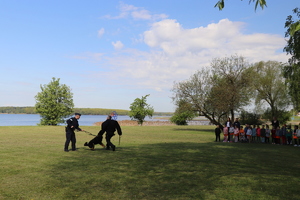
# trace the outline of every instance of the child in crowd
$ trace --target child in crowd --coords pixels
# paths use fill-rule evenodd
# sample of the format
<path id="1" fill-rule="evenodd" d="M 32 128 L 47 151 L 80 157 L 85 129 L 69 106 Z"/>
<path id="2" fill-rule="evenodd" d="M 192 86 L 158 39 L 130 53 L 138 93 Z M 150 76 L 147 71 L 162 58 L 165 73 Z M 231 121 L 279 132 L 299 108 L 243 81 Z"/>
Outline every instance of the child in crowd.
<path id="1" fill-rule="evenodd" d="M 297 147 L 298 145 L 298 139 L 297 134 L 298 126 L 296 125 L 295 124 L 293 134 L 294 146 Z"/>
<path id="2" fill-rule="evenodd" d="M 291 126 L 290 124 L 287 128 L 286 135 L 285 134 L 287 142 L 288 145 L 292 145 L 292 137 L 293 129 L 292 131 Z"/>
<path id="3" fill-rule="evenodd" d="M 250 125 L 247 130 L 246 134 L 248 142 L 250 143 L 250 141 L 252 134 L 252 129 L 251 125 Z"/>
<path id="4" fill-rule="evenodd" d="M 234 142 L 238 142 L 239 133 L 240 131 L 238 127 L 236 126 L 234 126 Z"/>
<path id="5" fill-rule="evenodd" d="M 269 128 L 269 125 L 266 125 L 265 135 L 266 133 L 265 139 L 265 143 L 269 143 L 270 133 L 271 132 Z"/>
<path id="6" fill-rule="evenodd" d="M 253 125 L 251 138 L 252 142 L 255 142 L 256 138 L 256 125 Z"/>
<path id="7" fill-rule="evenodd" d="M 275 126 L 272 126 L 272 131 L 271 129 L 272 137 L 272 144 L 276 144 L 276 131 Z"/>
<path id="8" fill-rule="evenodd" d="M 281 129 L 281 136 L 280 134 L 281 138 L 281 143 L 282 145 L 286 145 L 287 144 L 286 141 L 286 135 L 287 131 L 286 124 L 284 124 Z"/>
<path id="9" fill-rule="evenodd" d="M 217 125 L 216 129 L 215 127 L 215 134 L 216 138 L 215 142 L 219 141 L 220 143 L 220 138 L 221 130 L 220 125 Z"/>
<path id="10" fill-rule="evenodd" d="M 234 128 L 232 124 L 231 125 L 229 129 L 229 141 L 232 142 L 233 142 L 234 130 Z"/>
<path id="11" fill-rule="evenodd" d="M 266 133 L 265 125 L 262 125 L 262 128 L 260 130 L 260 134 L 261 142 L 264 143 L 265 143 L 265 139 Z"/>
<path id="12" fill-rule="evenodd" d="M 297 140 L 298 147 L 300 147 L 300 139 L 299 141 L 300 137 L 300 126 L 297 126 L 296 134 L 297 138 L 296 142 Z"/>
<path id="13" fill-rule="evenodd" d="M 260 140 L 261 134 L 261 130 L 259 124 L 256 129 L 256 133 L 257 141 L 260 142 L 261 142 L 261 138 Z"/>
<path id="14" fill-rule="evenodd" d="M 276 133 L 275 144 L 279 144 L 278 145 L 280 144 L 280 140 L 282 133 L 279 125 L 276 130 Z"/>
<path id="15" fill-rule="evenodd" d="M 243 126 L 241 126 L 239 131 L 240 135 L 240 140 L 241 142 L 245 142 L 246 140 L 245 136 L 245 132 L 243 128 Z"/>
<path id="16" fill-rule="evenodd" d="M 228 140 L 228 127 L 225 126 L 223 129 L 223 132 L 224 138 L 223 142 L 227 142 Z"/>

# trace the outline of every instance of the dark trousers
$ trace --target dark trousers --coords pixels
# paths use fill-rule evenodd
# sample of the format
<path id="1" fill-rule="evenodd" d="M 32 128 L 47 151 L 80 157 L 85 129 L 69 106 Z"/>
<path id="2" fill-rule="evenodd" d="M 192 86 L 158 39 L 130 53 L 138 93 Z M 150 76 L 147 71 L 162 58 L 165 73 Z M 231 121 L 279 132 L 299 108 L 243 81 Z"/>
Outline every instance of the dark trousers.
<path id="1" fill-rule="evenodd" d="M 220 134 L 216 134 L 216 142 L 219 141 L 220 143 Z"/>
<path id="2" fill-rule="evenodd" d="M 107 143 L 106 148 L 109 149 L 109 148 L 115 146 L 111 143 L 111 139 L 114 135 L 114 133 L 106 133 L 106 141 Z"/>
<path id="3" fill-rule="evenodd" d="M 265 143 L 269 143 L 269 137 L 265 137 Z"/>
<path id="4" fill-rule="evenodd" d="M 71 141 L 72 150 L 76 150 L 76 144 L 75 146 L 76 142 L 76 138 L 75 133 L 74 131 L 70 132 L 66 132 L 66 140 L 64 150 L 68 150 L 69 144 Z"/>

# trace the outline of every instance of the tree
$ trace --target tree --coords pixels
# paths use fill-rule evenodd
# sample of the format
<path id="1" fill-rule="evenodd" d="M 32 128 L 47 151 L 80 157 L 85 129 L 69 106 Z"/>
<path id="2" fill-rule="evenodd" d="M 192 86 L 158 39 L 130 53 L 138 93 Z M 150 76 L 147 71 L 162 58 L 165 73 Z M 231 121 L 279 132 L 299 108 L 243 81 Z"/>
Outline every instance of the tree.
<path id="1" fill-rule="evenodd" d="M 271 115 L 269 119 L 270 121 L 274 117 L 279 117 L 280 111 L 285 109 L 289 104 L 289 98 L 285 81 L 283 77 L 282 70 L 282 63 L 275 61 L 270 61 L 266 62 L 260 61 L 262 62 L 256 63 L 253 67 L 253 72 L 252 76 L 254 80 L 254 85 L 256 92 L 256 98 L 255 100 L 256 104 L 260 104 L 262 102 L 266 102 L 269 106 Z"/>
<path id="2" fill-rule="evenodd" d="M 253 81 L 249 75 L 250 66 L 244 57 L 235 55 L 230 57 L 218 58 L 214 59 L 211 64 L 212 68 L 213 78 L 212 82 L 213 86 L 213 90 L 210 92 L 214 93 L 210 99 L 214 99 L 212 100 L 211 105 L 217 106 L 225 112 L 226 110 L 230 112 L 232 121 L 234 118 L 234 113 L 241 108 L 249 104 L 251 97 L 252 89 L 251 85 Z M 219 98 L 213 98 L 217 96 Z"/>
<path id="3" fill-rule="evenodd" d="M 179 100 L 178 103 L 177 107 L 174 114 L 170 119 L 171 122 L 176 124 L 177 125 L 187 125 L 187 121 L 192 120 L 196 115 L 195 111 L 193 110 L 193 106 L 188 102 L 187 102 L 184 100 Z"/>
<path id="4" fill-rule="evenodd" d="M 211 73 L 209 69 L 203 68 L 194 74 L 187 80 L 175 83 L 172 90 L 174 94 L 172 98 L 174 103 L 178 105 L 180 102 L 184 102 L 192 106 L 189 108 L 200 116 L 203 116 L 210 120 L 211 123 L 221 125 L 219 115 L 225 114 L 220 111 L 211 106 L 208 101 L 209 94 L 211 90 L 212 86 L 210 76 L 211 78 Z"/>
<path id="5" fill-rule="evenodd" d="M 145 96 L 142 96 L 141 100 L 140 98 L 136 98 L 132 104 L 131 103 L 129 114 L 129 118 L 130 116 L 132 120 L 136 119 L 138 122 L 138 124 L 142 125 L 145 120 L 144 120 L 146 116 L 152 117 L 153 113 L 154 113 L 154 109 L 150 105 L 146 103 L 146 100 L 149 95 L 149 94 Z"/>
<path id="6" fill-rule="evenodd" d="M 174 94 L 172 98 L 176 105 L 181 101 L 187 102 L 191 105 L 191 109 L 199 115 L 207 118 L 213 124 L 222 126 L 221 120 L 231 112 L 231 116 L 234 120 L 234 112 L 248 104 L 251 98 L 249 95 L 252 91 L 251 84 L 251 79 L 248 75 L 249 66 L 243 57 L 233 56 L 229 58 L 214 59 L 211 64 L 211 69 L 207 68 L 204 68 L 198 71 L 187 80 L 175 83 L 172 90 Z"/>
<path id="7" fill-rule="evenodd" d="M 36 101 L 35 108 L 36 112 L 40 114 L 41 118 L 40 125 L 56 125 L 64 122 L 64 118 L 68 117 L 73 111 L 74 106 L 73 99 L 73 95 L 70 88 L 67 85 L 59 83 L 60 79 L 57 79 L 53 77 L 51 82 L 49 84 L 40 86 L 41 90 L 35 97 Z"/>
<path id="8" fill-rule="evenodd" d="M 283 74 L 286 79 L 286 84 L 288 85 L 289 91 L 289 95 L 291 96 L 291 100 L 293 104 L 294 109 L 299 112 L 300 108 L 300 92 L 299 94 L 300 86 L 300 33 L 299 31 L 295 32 L 292 36 L 291 31 L 293 24 L 298 23 L 296 22 L 295 22 L 292 15 L 289 15 L 286 20 L 285 27 L 287 30 L 284 37 L 288 37 L 287 44 L 284 48 L 284 51 L 291 55 L 291 57 L 289 60 L 289 65 L 285 65 L 283 69 Z M 300 10 L 299 8 L 295 8 L 294 10 L 293 8 L 293 13 L 299 18 L 300 18 Z M 299 19 L 298 21 L 299 24 Z"/>
<path id="9" fill-rule="evenodd" d="M 255 5 L 255 9 L 256 11 L 258 4 L 262 9 L 267 6 L 266 1 L 267 0 L 256 0 L 256 1 Z M 225 0 L 220 0 L 216 3 L 215 7 L 218 7 L 220 11 L 221 10 L 225 7 Z M 253 3 L 255 0 L 249 0 L 249 5 L 252 1 Z"/>

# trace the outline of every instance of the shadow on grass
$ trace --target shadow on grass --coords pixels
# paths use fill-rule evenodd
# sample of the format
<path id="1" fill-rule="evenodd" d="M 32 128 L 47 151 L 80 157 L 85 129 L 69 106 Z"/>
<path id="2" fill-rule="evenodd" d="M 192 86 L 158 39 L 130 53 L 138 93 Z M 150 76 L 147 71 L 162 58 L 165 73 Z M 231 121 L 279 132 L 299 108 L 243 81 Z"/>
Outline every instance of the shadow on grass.
<path id="1" fill-rule="evenodd" d="M 64 155 L 61 160 L 51 167 L 49 185 L 58 185 L 57 198 L 62 197 L 67 199 L 172 199 L 283 199 L 287 196 L 291 199 L 299 199 L 298 180 L 300 162 L 294 148 L 290 147 L 256 144 L 196 143 L 161 143 L 119 148 L 114 152 L 96 148 L 96 151 L 88 151 L 81 149 L 72 155 Z"/>

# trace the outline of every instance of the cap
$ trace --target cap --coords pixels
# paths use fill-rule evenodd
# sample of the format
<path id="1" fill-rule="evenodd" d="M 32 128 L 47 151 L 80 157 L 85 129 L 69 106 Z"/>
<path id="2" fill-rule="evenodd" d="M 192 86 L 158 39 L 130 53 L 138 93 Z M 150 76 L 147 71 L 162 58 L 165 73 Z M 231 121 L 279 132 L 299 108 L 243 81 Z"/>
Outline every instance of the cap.
<path id="1" fill-rule="evenodd" d="M 79 113 L 75 113 L 75 115 L 77 115 L 81 116 L 81 114 Z"/>

